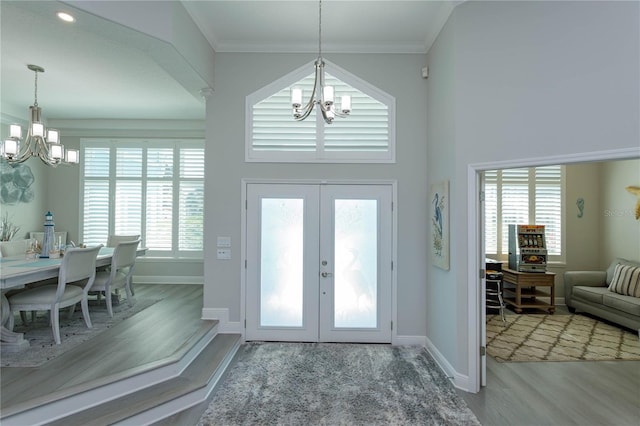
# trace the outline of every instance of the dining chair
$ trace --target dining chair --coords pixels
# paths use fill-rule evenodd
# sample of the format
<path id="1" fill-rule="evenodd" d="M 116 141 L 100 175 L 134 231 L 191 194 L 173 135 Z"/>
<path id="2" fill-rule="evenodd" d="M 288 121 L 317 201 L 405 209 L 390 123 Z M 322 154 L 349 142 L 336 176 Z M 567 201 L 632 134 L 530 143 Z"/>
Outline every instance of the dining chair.
<path id="1" fill-rule="evenodd" d="M 110 270 L 98 271 L 90 292 L 104 293 L 106 302 L 107 310 L 110 316 L 113 317 L 112 297 L 111 294 L 112 290 L 124 288 L 127 295 L 127 300 L 130 306 L 134 305 L 133 294 L 131 288 L 131 278 L 134 270 L 136 259 L 138 246 L 141 240 L 139 239 L 132 241 L 121 242 L 114 248 Z"/>
<path id="2" fill-rule="evenodd" d="M 90 248 L 70 248 L 65 253 L 59 271 L 57 284 L 42 286 L 20 292 L 8 298 L 10 313 L 8 326 L 9 330 L 13 330 L 15 312 L 34 311 L 40 311 L 45 310 L 50 311 L 50 321 L 56 345 L 61 343 L 59 324 L 59 310 L 70 306 L 69 317 L 73 315 L 77 303 L 81 302 L 83 317 L 88 328 L 92 328 L 88 306 L 88 293 L 92 286 L 96 275 L 96 259 L 102 245 Z"/>
<path id="3" fill-rule="evenodd" d="M 114 247 L 121 242 L 134 241 L 140 239 L 140 234 L 130 235 L 122 235 L 112 234 L 108 236 L 108 238 L 106 246 L 109 247 Z"/>
<path id="4" fill-rule="evenodd" d="M 6 241 L 0 242 L 0 252 L 3 257 L 7 257 L 21 255 L 25 255 L 29 245 L 29 239 L 19 239 L 18 240 Z"/>
<path id="5" fill-rule="evenodd" d="M 140 234 L 125 235 L 109 234 L 106 247 L 115 247 L 121 242 L 134 241 L 140 239 Z M 135 295 L 135 291 L 133 287 L 133 283 L 130 283 L 130 289 L 132 294 Z M 110 271 L 110 266 L 104 267 L 104 271 Z"/>

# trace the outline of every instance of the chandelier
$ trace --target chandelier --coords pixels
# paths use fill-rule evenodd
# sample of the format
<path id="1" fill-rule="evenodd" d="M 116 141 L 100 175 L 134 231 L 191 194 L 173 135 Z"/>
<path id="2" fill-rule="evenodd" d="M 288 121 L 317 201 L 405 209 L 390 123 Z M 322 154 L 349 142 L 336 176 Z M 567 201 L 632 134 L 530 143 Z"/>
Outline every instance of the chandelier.
<path id="1" fill-rule="evenodd" d="M 9 138 L 5 139 L 1 150 L 2 155 L 10 164 L 21 163 L 32 157 L 38 157 L 44 163 L 49 166 L 55 167 L 61 164 L 66 165 L 79 163 L 79 151 L 75 149 L 66 149 L 60 142 L 60 134 L 58 130 L 50 128 L 46 130 L 41 118 L 41 109 L 38 105 L 37 93 L 38 73 L 44 72 L 44 68 L 31 64 L 26 67 L 35 73 L 35 98 L 34 105 L 29 107 L 30 111 L 30 120 L 26 136 L 22 138 L 22 127 L 16 124 L 9 125 Z"/>
<path id="2" fill-rule="evenodd" d="M 296 121 L 301 121 L 306 119 L 313 110 L 316 104 L 321 112 L 325 122 L 330 125 L 336 116 L 343 118 L 348 116 L 351 111 L 351 98 L 348 94 L 341 97 L 340 109 L 337 109 L 334 101 L 334 90 L 333 86 L 325 86 L 324 69 L 324 61 L 322 57 L 321 39 L 322 35 L 322 0 L 319 0 L 318 49 L 318 57 L 315 63 L 315 81 L 309 101 L 303 106 L 302 104 L 303 94 L 302 88 L 296 87 L 291 88 L 291 101 L 293 109 L 293 116 Z"/>

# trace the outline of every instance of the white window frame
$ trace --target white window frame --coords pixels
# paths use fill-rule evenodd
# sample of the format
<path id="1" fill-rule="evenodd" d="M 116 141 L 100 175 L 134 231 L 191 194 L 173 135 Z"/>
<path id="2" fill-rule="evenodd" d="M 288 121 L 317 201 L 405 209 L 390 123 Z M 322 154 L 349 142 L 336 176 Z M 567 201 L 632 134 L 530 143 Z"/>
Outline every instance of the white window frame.
<path id="1" fill-rule="evenodd" d="M 116 181 L 128 180 L 128 178 L 116 178 L 116 158 L 115 147 L 140 148 L 174 148 L 174 172 L 171 179 L 172 183 L 172 241 L 170 250 L 148 250 L 146 256 L 151 257 L 171 258 L 178 259 L 183 258 L 200 259 L 204 258 L 204 242 L 201 250 L 179 250 L 179 219 L 180 181 L 201 181 L 204 187 L 204 178 L 187 178 L 181 177 L 179 168 L 180 160 L 175 152 L 181 149 L 205 149 L 204 140 L 196 139 L 181 140 L 153 139 L 81 139 L 81 167 L 84 161 L 84 157 L 87 147 L 110 148 L 109 164 L 109 178 L 95 178 L 95 180 L 109 181 L 109 193 L 108 234 L 115 234 L 115 195 Z M 81 168 L 80 173 L 79 197 L 80 203 L 79 219 L 80 223 L 79 229 L 80 241 L 84 241 L 84 201 L 85 181 L 84 168 Z M 147 182 L 157 180 L 156 178 L 148 178 L 146 174 L 146 156 L 143 156 L 143 173 L 141 177 L 134 179 L 142 181 L 142 198 L 145 199 L 146 195 Z M 140 235 L 142 239 L 141 246 L 145 245 L 146 218 L 144 212 L 146 206 L 143 201 Z M 203 219 L 203 233 L 204 231 L 204 217 Z"/>
<path id="2" fill-rule="evenodd" d="M 323 149 L 323 138 L 321 129 L 328 125 L 322 119 L 320 114 L 316 114 L 316 150 L 312 152 L 286 151 L 269 152 L 253 150 L 253 106 L 259 102 L 307 77 L 314 69 L 315 61 L 309 63 L 275 81 L 247 96 L 245 100 L 245 162 L 280 162 L 311 163 L 395 163 L 396 138 L 395 133 L 396 102 L 394 97 L 330 62 L 323 59 L 325 63 L 325 72 L 344 82 L 354 88 L 384 104 L 388 110 L 388 150 L 384 152 L 355 151 L 351 152 L 328 152 Z M 335 123 L 341 120 L 350 120 L 346 118 L 336 118 Z M 296 123 L 291 113 L 292 126 Z M 307 100 L 310 93 L 305 93 L 305 97 Z M 357 104 L 353 104 L 353 108 L 357 109 Z"/>
<path id="3" fill-rule="evenodd" d="M 566 206 L 566 166 L 560 165 L 560 200 L 561 204 L 560 209 L 560 226 L 561 230 L 560 245 L 560 255 L 550 254 L 547 256 L 548 263 L 553 264 L 562 265 L 566 264 L 566 216 L 565 212 Z M 502 252 L 506 249 L 508 252 L 508 247 L 503 247 L 503 232 L 501 206 L 502 181 L 499 174 L 497 185 L 498 208 L 497 215 L 497 253 L 491 253 L 486 250 L 486 241 L 485 246 L 486 256 L 500 261 L 506 261 L 509 255 Z M 536 224 L 535 219 L 536 204 L 530 200 L 535 200 L 536 184 L 536 176 L 535 172 L 537 167 L 525 167 L 521 169 L 528 169 L 528 181 L 529 205 L 528 211 L 529 221 L 527 224 Z M 485 220 L 489 215 L 485 212 Z"/>

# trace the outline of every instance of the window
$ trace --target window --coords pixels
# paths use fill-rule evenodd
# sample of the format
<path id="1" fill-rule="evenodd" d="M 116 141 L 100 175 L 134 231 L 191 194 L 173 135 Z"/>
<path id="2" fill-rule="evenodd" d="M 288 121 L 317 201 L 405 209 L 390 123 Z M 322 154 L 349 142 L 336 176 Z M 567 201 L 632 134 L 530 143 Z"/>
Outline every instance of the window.
<path id="1" fill-rule="evenodd" d="M 314 82 L 313 64 L 307 65 L 246 97 L 246 161 L 275 162 L 395 162 L 395 102 L 394 98 L 325 60 L 326 68 L 334 74 L 325 71 L 325 83 L 333 86 L 337 97 L 346 94 L 351 95 L 353 108 L 349 118 L 337 119 L 329 126 L 322 119 L 321 114 L 316 114 L 316 108 L 305 121 L 295 121 L 292 114 L 290 91 L 292 86 L 302 87 L 304 101 L 310 97 Z"/>
<path id="2" fill-rule="evenodd" d="M 505 259 L 508 254 L 508 224 L 518 224 L 545 225 L 545 235 L 549 261 L 564 262 L 563 239 L 563 226 L 564 166 L 547 166 L 542 167 L 485 171 L 485 250 L 487 255 L 496 255 L 501 259 Z"/>
<path id="3" fill-rule="evenodd" d="M 83 140 L 82 183 L 81 191 L 82 197 L 82 242 L 89 244 L 106 243 L 109 234 L 141 234 L 143 246 L 147 247 L 149 255 L 173 257 L 202 257 L 203 243 L 204 174 L 204 150 L 202 142 L 180 141 L 147 141 L 127 140 L 117 141 Z"/>

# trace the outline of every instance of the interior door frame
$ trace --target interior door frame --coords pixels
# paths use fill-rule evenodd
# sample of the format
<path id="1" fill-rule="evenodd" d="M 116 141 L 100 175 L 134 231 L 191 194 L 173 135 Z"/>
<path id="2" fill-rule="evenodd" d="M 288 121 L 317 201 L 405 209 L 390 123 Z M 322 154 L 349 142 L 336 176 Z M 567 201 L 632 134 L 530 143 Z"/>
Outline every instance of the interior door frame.
<path id="1" fill-rule="evenodd" d="M 483 380 L 486 376 L 480 354 L 481 339 L 482 333 L 486 331 L 486 327 L 482 320 L 481 311 L 484 307 L 481 293 L 484 288 L 484 279 L 478 271 L 485 269 L 484 248 L 484 235 L 483 228 L 480 224 L 480 193 L 482 189 L 480 173 L 487 170 L 544 166 L 556 164 L 561 164 L 565 165 L 598 161 L 606 161 L 635 159 L 640 158 L 640 148 L 625 148 L 621 149 L 574 154 L 551 155 L 551 156 L 468 164 L 467 169 L 467 200 L 468 206 L 467 227 L 467 283 L 468 335 L 467 341 L 468 345 L 467 358 L 468 374 L 465 381 L 462 376 L 455 386 L 475 394 L 480 391 Z"/>
<path id="2" fill-rule="evenodd" d="M 247 189 L 249 184 L 280 184 L 301 185 L 305 184 L 312 185 L 390 185 L 392 190 L 391 245 L 391 259 L 393 263 L 391 274 L 391 318 L 393 326 L 391 333 L 391 344 L 397 344 L 397 253 L 398 206 L 397 199 L 397 180 L 385 180 L 375 179 L 369 180 L 357 179 L 353 180 L 315 179 L 275 179 L 241 178 L 241 249 L 240 276 L 241 280 L 240 293 L 241 306 L 240 311 L 242 323 L 241 327 L 242 341 L 246 341 L 246 307 L 247 285 Z"/>

